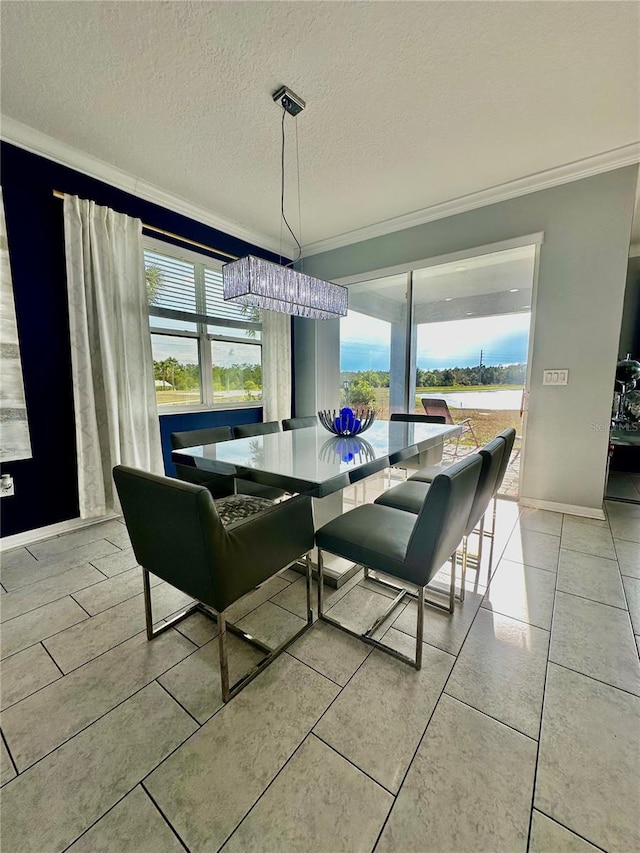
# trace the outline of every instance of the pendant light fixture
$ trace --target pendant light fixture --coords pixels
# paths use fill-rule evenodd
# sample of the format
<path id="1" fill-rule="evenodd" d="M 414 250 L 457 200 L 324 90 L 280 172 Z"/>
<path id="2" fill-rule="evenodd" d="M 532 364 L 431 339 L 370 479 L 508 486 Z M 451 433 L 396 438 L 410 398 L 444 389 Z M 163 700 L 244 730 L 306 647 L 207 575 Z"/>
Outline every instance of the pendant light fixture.
<path id="1" fill-rule="evenodd" d="M 287 221 L 284 210 L 285 146 L 285 115 L 297 116 L 306 106 L 305 102 L 284 85 L 273 94 L 273 100 L 282 106 L 281 192 L 281 217 L 298 245 L 298 257 L 288 265 L 277 264 L 252 255 L 246 256 L 223 266 L 223 295 L 225 300 L 259 308 L 314 319 L 332 319 L 347 315 L 347 288 L 306 274 L 293 268 L 292 264 L 300 260 L 302 253 L 301 245 Z M 298 172 L 298 199 L 299 195 L 299 176 Z"/>

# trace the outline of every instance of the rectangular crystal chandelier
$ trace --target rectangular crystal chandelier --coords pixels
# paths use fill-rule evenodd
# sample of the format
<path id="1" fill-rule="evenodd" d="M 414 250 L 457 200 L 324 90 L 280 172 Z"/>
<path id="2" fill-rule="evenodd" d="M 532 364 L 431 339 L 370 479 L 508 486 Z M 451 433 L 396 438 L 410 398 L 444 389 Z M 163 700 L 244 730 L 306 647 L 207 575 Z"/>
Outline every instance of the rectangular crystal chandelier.
<path id="1" fill-rule="evenodd" d="M 254 256 L 249 255 L 223 266 L 223 299 L 258 308 L 314 319 L 335 319 L 347 314 L 347 288 L 306 274 L 289 267 L 283 266 Z"/>

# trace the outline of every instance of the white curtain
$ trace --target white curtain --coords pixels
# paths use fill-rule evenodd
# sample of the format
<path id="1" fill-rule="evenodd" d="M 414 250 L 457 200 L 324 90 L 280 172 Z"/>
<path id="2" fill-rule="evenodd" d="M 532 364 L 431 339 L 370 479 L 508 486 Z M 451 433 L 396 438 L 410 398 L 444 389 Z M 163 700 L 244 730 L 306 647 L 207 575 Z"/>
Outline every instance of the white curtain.
<path id="1" fill-rule="evenodd" d="M 264 310 L 262 314 L 262 339 L 263 417 L 264 421 L 280 420 L 291 417 L 291 399 L 292 389 L 291 378 L 292 368 L 291 345 L 291 316 L 282 313 Z"/>
<path id="2" fill-rule="evenodd" d="M 163 471 L 150 336 L 140 221 L 74 196 L 64 196 L 64 225 L 78 465 L 80 512 L 82 518 L 97 517 L 120 509 L 112 478 L 112 467 L 120 463 L 158 473 Z"/>

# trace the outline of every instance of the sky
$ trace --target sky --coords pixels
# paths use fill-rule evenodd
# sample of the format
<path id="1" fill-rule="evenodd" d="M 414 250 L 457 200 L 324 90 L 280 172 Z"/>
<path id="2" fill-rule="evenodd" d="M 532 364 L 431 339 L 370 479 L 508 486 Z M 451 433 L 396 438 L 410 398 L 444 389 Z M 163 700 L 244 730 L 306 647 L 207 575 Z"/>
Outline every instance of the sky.
<path id="1" fill-rule="evenodd" d="M 529 312 L 491 317 L 473 318 L 438 323 L 424 324 L 418 327 L 417 342 L 417 366 L 424 369 L 473 366 L 479 364 L 481 349 L 483 353 L 483 364 L 488 365 L 526 362 L 530 319 Z M 341 321 L 341 371 L 374 370 L 388 370 L 390 354 L 390 325 L 384 321 L 350 311 Z"/>

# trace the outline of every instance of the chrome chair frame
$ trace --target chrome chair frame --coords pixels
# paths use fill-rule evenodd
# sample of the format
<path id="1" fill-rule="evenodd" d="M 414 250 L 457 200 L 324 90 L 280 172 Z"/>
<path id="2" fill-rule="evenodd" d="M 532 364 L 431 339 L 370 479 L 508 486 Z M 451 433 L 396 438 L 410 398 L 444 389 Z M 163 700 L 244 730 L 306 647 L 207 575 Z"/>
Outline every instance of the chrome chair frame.
<path id="1" fill-rule="evenodd" d="M 324 575 L 322 550 L 318 546 L 318 619 L 332 625 L 340 630 L 369 644 L 402 661 L 411 665 L 419 671 L 422 665 L 422 648 L 424 629 L 424 606 L 429 605 L 450 613 L 454 613 L 455 580 L 456 572 L 455 567 L 456 553 L 451 555 L 451 578 L 448 606 L 427 598 L 425 592 L 427 586 L 418 587 L 416 592 L 378 577 L 378 571 L 372 577 L 370 568 L 363 565 L 365 577 L 370 580 L 396 592 L 396 596 L 382 614 L 376 618 L 370 627 L 363 634 L 353 630 L 324 613 Z M 416 653 L 414 658 L 408 656 L 375 639 L 372 635 L 407 597 L 417 601 Z"/>
<path id="2" fill-rule="evenodd" d="M 225 704 L 261 673 L 264 669 L 304 633 L 313 623 L 312 598 L 312 567 L 310 554 L 306 554 L 304 558 L 306 579 L 307 621 L 297 632 L 274 649 L 259 640 L 232 623 L 226 621 L 225 611 L 218 612 L 201 602 L 197 601 L 173 615 L 158 627 L 154 627 L 153 622 L 151 590 L 148 570 L 142 567 L 146 630 L 147 639 L 151 640 L 168 630 L 195 612 L 200 612 L 217 623 L 220 631 L 218 638 L 222 699 Z M 227 644 L 227 630 L 265 653 L 265 657 L 259 661 L 244 675 L 232 685 L 229 684 L 229 674 Z M 291 565 L 300 561 L 296 560 Z"/>

